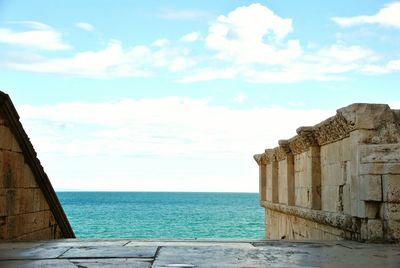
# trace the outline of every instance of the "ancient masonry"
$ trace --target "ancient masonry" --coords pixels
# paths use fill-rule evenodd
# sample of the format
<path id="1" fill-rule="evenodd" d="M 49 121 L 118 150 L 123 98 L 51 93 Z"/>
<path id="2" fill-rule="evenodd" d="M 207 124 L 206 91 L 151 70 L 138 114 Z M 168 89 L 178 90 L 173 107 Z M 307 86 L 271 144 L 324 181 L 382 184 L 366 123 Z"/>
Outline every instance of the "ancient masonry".
<path id="1" fill-rule="evenodd" d="M 324 240 L 349 239 L 360 241 L 400 242 L 400 110 L 391 110 L 389 106 L 384 104 L 367 104 L 357 103 L 337 110 L 336 115 L 312 127 L 301 127 L 297 129 L 297 135 L 288 140 L 279 140 L 279 147 L 266 149 L 264 153 L 255 155 L 254 158 L 259 165 L 260 203 L 265 209 L 266 239 L 301 239 Z"/>
<path id="2" fill-rule="evenodd" d="M 38 159 L 35 151 L 19 120 L 19 117 L 8 95 L 0 91 L 0 240 L 40 240 L 47 239 L 70 238 L 75 236 L 51 184 Z"/>

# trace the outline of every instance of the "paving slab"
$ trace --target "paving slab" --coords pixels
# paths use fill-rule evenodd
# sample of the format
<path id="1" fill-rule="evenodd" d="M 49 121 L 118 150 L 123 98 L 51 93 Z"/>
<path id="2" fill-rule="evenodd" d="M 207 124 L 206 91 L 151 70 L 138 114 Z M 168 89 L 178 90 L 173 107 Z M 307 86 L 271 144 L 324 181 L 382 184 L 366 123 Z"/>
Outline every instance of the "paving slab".
<path id="1" fill-rule="evenodd" d="M 43 245 L 45 243 L 41 242 L 0 242 L 0 250 L 7 249 L 19 249 L 28 248 L 39 247 Z"/>
<path id="2" fill-rule="evenodd" d="M 44 242 L 41 244 L 44 246 L 49 246 L 56 247 L 60 246 L 65 247 L 87 247 L 94 246 L 98 247 L 109 246 L 123 246 L 131 242 L 129 241 L 131 240 L 119 240 L 103 241 L 96 239 L 98 240 L 78 240 L 72 241 L 68 239 L 67 241 L 60 240 Z"/>
<path id="3" fill-rule="evenodd" d="M 51 259 L 56 258 L 60 256 L 65 252 L 71 248 L 69 247 L 44 247 L 35 245 L 31 248 L 25 248 L 27 247 L 22 248 L 16 247 L 17 248 L 10 247 L 12 248 L 2 249 L 0 251 L 0 260 L 22 260 L 45 259 Z"/>
<path id="4" fill-rule="evenodd" d="M 400 251 L 398 246 L 383 245 L 380 250 L 376 250 L 372 245 L 366 248 L 354 249 L 333 244 L 307 244 L 303 246 L 289 246 L 285 245 L 281 246 L 278 243 L 273 246 L 257 247 L 250 249 L 243 249 L 224 247 L 162 247 L 160 250 L 153 267 L 170 267 L 175 264 L 188 265 L 184 267 L 220 267 L 348 267 L 350 264 L 352 268 L 359 267 L 365 268 L 372 267 L 400 267 Z"/>
<path id="5" fill-rule="evenodd" d="M 154 258 L 157 250 L 157 246 L 134 246 L 130 247 L 118 246 L 87 246 L 82 247 L 75 247 L 71 248 L 63 254 L 60 258 L 69 258 L 67 259 L 77 258 L 81 259 L 86 258 Z"/>
<path id="6" fill-rule="evenodd" d="M 150 268 L 151 266 L 152 261 L 141 260 L 133 259 L 128 259 L 123 259 L 80 259 L 70 260 L 77 266 L 75 267 L 95 268 L 99 267 L 106 268 L 111 268 L 115 267 L 122 268 Z"/>
<path id="7" fill-rule="evenodd" d="M 45 260 L 30 260 L 8 261 L 0 261 L 0 267 L 3 268 L 40 268 L 51 268 L 55 267 L 60 268 L 78 268 L 73 263 L 67 260 L 52 259 L 49 259 Z"/>
<path id="8" fill-rule="evenodd" d="M 190 246 L 197 247 L 208 247 L 212 246 L 221 247 L 246 248 L 254 248 L 253 244 L 246 242 L 219 242 L 197 241 L 145 241 L 132 241 L 125 245 L 126 247 L 137 246 L 155 246 L 170 247 L 168 246 L 177 247 L 186 247 Z"/>

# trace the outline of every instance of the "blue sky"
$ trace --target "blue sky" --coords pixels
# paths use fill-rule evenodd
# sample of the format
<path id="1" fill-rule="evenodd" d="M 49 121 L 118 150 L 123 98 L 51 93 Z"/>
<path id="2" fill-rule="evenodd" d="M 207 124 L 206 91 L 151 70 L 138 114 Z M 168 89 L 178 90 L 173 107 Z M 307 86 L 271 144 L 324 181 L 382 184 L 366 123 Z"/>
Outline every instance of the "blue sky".
<path id="1" fill-rule="evenodd" d="M 258 183 L 257 167 L 251 155 L 278 144 L 276 140 L 293 136 L 298 126 L 313 125 L 334 114 L 336 109 L 354 102 L 370 102 L 389 103 L 392 108 L 400 108 L 400 1 L 380 1 L 144 1 L 4 1 L 0 2 L 0 88 L 12 97 L 27 131 L 52 182 L 56 189 L 158 191 L 257 191 Z"/>

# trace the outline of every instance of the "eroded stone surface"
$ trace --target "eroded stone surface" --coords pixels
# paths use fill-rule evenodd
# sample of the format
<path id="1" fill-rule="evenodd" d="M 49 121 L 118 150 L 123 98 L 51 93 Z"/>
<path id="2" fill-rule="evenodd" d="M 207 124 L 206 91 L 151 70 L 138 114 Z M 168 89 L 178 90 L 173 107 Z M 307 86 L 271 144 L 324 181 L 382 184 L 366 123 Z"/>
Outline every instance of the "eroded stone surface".
<path id="1" fill-rule="evenodd" d="M 28 247 L 26 246 L 22 248 L 18 247 L 2 248 L 0 251 L 0 260 L 15 260 L 22 259 L 20 260 L 39 259 L 56 258 L 60 256 L 65 252 L 71 248 L 69 247 L 48 247 L 38 246 L 34 243 L 32 247 Z M 12 244 L 7 244 L 10 245 Z"/>
<path id="2" fill-rule="evenodd" d="M 65 252 L 60 258 L 98 258 L 102 257 L 109 258 L 152 258 L 155 256 L 157 248 L 156 246 L 134 246 L 130 247 L 116 246 L 100 246 L 94 245 L 91 246 L 74 247 Z"/>
<path id="3" fill-rule="evenodd" d="M 74 265 L 78 267 L 93 268 L 101 267 L 102 268 L 112 268 L 116 267 L 121 268 L 150 268 L 151 266 L 151 261 L 140 260 L 136 259 L 77 259 L 75 260 L 70 260 Z"/>
<path id="4" fill-rule="evenodd" d="M 76 266 L 71 262 L 67 260 L 52 259 L 49 259 L 45 260 L 31 260 L 9 261 L 0 261 L 0 267 L 15 268 L 51 268 L 55 267 L 60 268 L 76 268 Z"/>

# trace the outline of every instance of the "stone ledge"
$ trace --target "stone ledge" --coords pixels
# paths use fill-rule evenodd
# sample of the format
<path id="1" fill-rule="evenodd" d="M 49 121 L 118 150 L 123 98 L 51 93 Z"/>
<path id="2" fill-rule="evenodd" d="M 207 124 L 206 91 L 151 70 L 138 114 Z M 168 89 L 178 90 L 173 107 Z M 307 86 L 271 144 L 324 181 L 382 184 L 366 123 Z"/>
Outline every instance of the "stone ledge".
<path id="1" fill-rule="evenodd" d="M 311 221 L 330 226 L 343 230 L 352 232 L 356 233 L 360 233 L 360 228 L 361 222 L 359 222 L 359 218 L 339 213 L 330 212 L 299 207 L 293 206 L 289 206 L 270 202 L 266 201 L 261 201 L 260 203 L 264 208 L 279 212 L 286 214 L 295 216 L 306 219 Z"/>
<path id="2" fill-rule="evenodd" d="M 297 129 L 297 135 L 287 140 L 283 140 L 279 147 L 266 150 L 264 154 L 255 155 L 254 158 L 258 164 L 267 164 L 273 161 L 286 159 L 285 154 L 289 153 L 298 154 L 305 152 L 311 147 L 316 146 L 321 146 L 336 142 L 345 138 L 349 137 L 351 132 L 357 130 L 372 130 L 376 132 L 374 136 L 369 137 L 363 142 L 375 144 L 389 144 L 389 146 L 400 142 L 400 122 L 396 110 L 391 110 L 387 104 L 377 104 L 355 103 L 345 107 L 338 109 L 335 115 L 313 126 L 304 126 Z"/>

